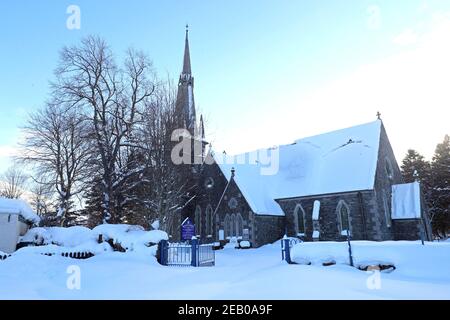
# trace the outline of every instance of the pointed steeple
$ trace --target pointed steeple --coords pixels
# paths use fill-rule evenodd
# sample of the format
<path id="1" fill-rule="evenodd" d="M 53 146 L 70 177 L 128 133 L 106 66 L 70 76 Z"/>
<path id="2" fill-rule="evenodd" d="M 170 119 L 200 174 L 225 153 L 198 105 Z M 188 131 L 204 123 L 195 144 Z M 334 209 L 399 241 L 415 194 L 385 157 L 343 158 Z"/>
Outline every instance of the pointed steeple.
<path id="1" fill-rule="evenodd" d="M 194 79 L 192 76 L 190 57 L 188 33 L 188 27 L 186 24 L 186 29 L 185 48 L 184 55 L 182 72 L 180 75 L 178 86 L 177 100 L 176 103 L 177 113 L 181 121 L 180 125 L 184 128 L 189 130 L 192 136 L 195 136 L 195 132 L 197 125 L 196 118 L 196 114 L 193 89 L 194 89 Z"/>
<path id="2" fill-rule="evenodd" d="M 188 40 L 189 27 L 190 26 L 186 25 L 185 48 L 184 55 L 183 67 L 182 74 L 191 74 L 190 51 L 189 48 L 189 38 Z"/>

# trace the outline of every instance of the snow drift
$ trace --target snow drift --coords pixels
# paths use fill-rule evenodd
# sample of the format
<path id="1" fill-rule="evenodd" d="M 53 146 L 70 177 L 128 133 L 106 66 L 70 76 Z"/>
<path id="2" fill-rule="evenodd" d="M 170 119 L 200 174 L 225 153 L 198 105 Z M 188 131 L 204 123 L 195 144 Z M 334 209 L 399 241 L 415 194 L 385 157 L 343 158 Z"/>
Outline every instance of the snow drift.
<path id="1" fill-rule="evenodd" d="M 390 241 L 382 242 L 360 241 L 352 241 L 352 251 L 355 267 L 379 264 L 390 264 L 396 267 L 395 273 L 410 277 L 419 278 L 424 278 L 450 281 L 450 254 L 450 247 L 448 243 L 444 243 L 428 242 L 423 246 L 420 241 Z M 309 262 L 313 265 L 321 265 L 328 262 L 333 261 L 339 264 L 349 264 L 349 257 L 348 246 L 346 242 L 304 242 L 294 246 L 291 250 L 291 257 L 294 262 L 301 264 L 306 264 Z M 439 267 L 434 265 L 439 263 Z"/>

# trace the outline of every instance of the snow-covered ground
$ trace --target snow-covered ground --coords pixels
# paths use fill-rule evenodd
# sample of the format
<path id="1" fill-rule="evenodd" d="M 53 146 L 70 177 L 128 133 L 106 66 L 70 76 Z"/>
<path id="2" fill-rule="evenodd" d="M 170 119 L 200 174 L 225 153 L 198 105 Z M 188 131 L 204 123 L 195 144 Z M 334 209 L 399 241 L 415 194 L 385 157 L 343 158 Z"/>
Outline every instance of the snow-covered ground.
<path id="1" fill-rule="evenodd" d="M 379 273 L 379 286 L 373 286 L 375 272 L 364 272 L 343 264 L 325 267 L 320 264 L 304 265 L 289 265 L 281 261 L 280 243 L 265 246 L 259 249 L 239 250 L 229 248 L 216 252 L 216 266 L 199 268 L 185 267 L 165 267 L 158 264 L 153 256 L 155 247 L 128 253 L 106 252 L 86 260 L 77 260 L 55 256 L 50 257 L 24 251 L 0 262 L 0 299 L 450 299 L 450 242 L 429 244 L 424 247 L 418 242 L 407 244 L 403 243 L 394 248 L 394 243 L 389 246 L 387 257 L 398 261 L 397 270 L 390 273 Z M 67 289 L 67 280 L 73 270 L 72 265 L 80 271 L 80 289 Z M 407 265 L 414 260 L 424 259 L 419 265 Z M 315 254 L 316 258 L 324 253 L 322 249 Z M 313 244 L 307 249 L 310 258 Z M 372 252 L 385 252 L 379 247 Z"/>

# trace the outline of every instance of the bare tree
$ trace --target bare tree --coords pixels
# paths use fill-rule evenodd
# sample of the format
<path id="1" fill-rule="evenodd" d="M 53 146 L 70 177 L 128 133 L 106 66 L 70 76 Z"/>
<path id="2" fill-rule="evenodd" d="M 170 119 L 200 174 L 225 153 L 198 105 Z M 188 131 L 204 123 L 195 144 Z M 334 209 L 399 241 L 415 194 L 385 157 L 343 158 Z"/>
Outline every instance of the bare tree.
<path id="1" fill-rule="evenodd" d="M 124 69 L 120 69 L 115 62 L 111 51 L 104 41 L 96 37 L 88 37 L 82 41 L 81 46 L 67 47 L 62 50 L 60 64 L 56 71 L 57 80 L 53 85 L 53 96 L 59 102 L 79 111 L 89 123 L 92 129 L 92 138 L 95 149 L 96 161 L 96 167 L 102 176 L 102 204 L 105 223 L 113 223 L 120 222 L 121 187 L 131 174 L 122 161 L 130 147 L 134 147 L 133 131 L 140 121 L 141 115 L 141 110 L 154 91 L 154 76 L 150 61 L 141 53 L 129 50 L 124 65 Z M 135 167 L 133 174 L 144 168 Z"/>
<path id="2" fill-rule="evenodd" d="M 170 233 L 175 232 L 174 228 L 178 225 L 177 219 L 180 215 L 180 210 L 192 200 L 193 190 L 192 180 L 185 175 L 190 173 L 190 168 L 182 165 L 175 165 L 171 159 L 171 155 L 174 144 L 172 140 L 172 135 L 173 131 L 179 128 L 179 122 L 178 115 L 175 108 L 176 92 L 169 82 L 167 84 L 159 87 L 155 94 L 153 99 L 146 105 L 143 129 L 140 138 L 144 149 L 147 169 L 145 179 L 151 183 L 145 202 L 151 213 L 149 219 L 159 220 L 160 229 L 164 230 Z"/>
<path id="3" fill-rule="evenodd" d="M 67 110 L 57 104 L 49 104 L 31 115 L 24 129 L 25 139 L 21 146 L 21 153 L 18 160 L 31 165 L 37 175 L 36 184 L 42 184 L 44 189 L 53 189 L 57 199 L 57 216 L 63 226 L 67 216 L 73 206 L 73 198 L 83 191 L 83 184 L 89 173 L 90 160 L 92 156 L 89 142 L 87 138 L 90 132 L 90 128 L 74 110 Z"/>
<path id="4" fill-rule="evenodd" d="M 47 182 L 41 182 L 37 181 L 39 182 L 34 182 L 30 188 L 31 196 L 31 203 L 36 213 L 42 218 L 48 218 L 51 214 L 51 201 L 53 193 L 51 189 L 51 184 Z"/>
<path id="5" fill-rule="evenodd" d="M 26 188 L 26 184 L 28 179 L 24 172 L 17 167 L 13 166 L 8 169 L 2 174 L 1 179 L 1 189 L 0 193 L 2 197 L 12 199 L 16 199 L 20 198 L 23 194 Z"/>

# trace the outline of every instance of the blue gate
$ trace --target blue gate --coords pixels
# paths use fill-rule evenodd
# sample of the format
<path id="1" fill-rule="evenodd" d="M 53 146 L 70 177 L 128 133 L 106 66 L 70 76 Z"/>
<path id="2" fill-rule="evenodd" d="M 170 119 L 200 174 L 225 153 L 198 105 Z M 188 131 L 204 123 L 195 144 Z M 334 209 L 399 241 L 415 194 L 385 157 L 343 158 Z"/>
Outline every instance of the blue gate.
<path id="1" fill-rule="evenodd" d="M 213 244 L 204 244 L 198 246 L 198 253 L 197 258 L 198 256 L 197 266 L 214 266 L 215 264 L 215 252 L 213 249 Z"/>
<path id="2" fill-rule="evenodd" d="M 295 245 L 302 242 L 300 239 L 296 238 L 288 238 L 286 237 L 281 240 L 281 242 L 282 260 L 286 260 L 287 263 L 292 264 L 293 264 L 292 259 L 291 261 L 290 249 Z"/>
<path id="3" fill-rule="evenodd" d="M 184 243 L 170 243 L 163 239 L 158 245 L 158 262 L 163 265 L 168 266 L 192 266 L 196 267 L 205 266 L 215 266 L 215 252 L 213 249 L 213 244 L 199 244 L 197 240 L 192 240 L 190 244 Z"/>

